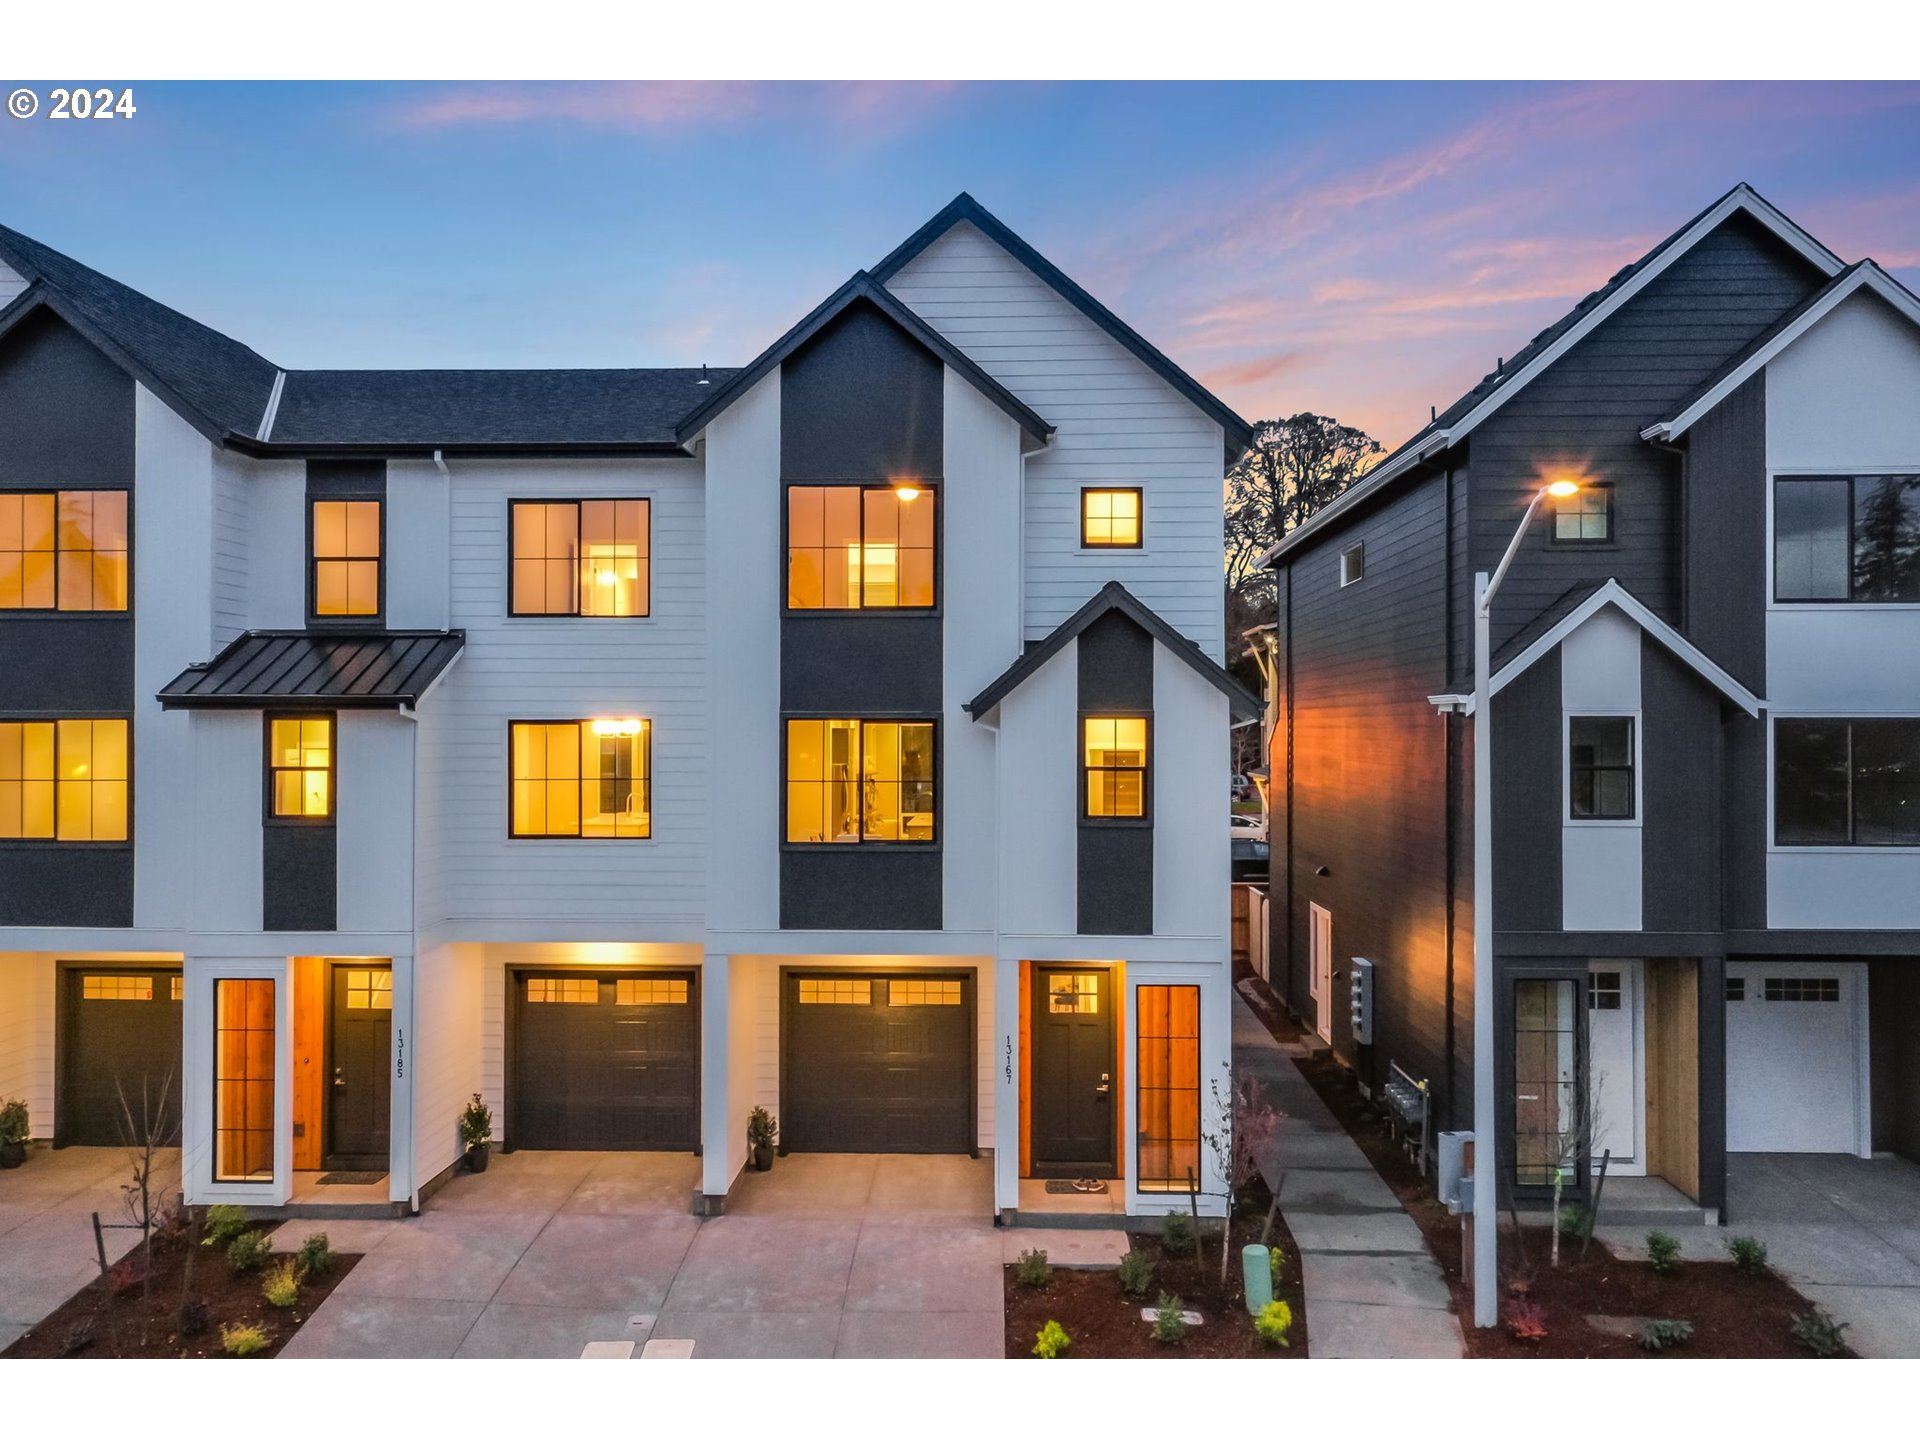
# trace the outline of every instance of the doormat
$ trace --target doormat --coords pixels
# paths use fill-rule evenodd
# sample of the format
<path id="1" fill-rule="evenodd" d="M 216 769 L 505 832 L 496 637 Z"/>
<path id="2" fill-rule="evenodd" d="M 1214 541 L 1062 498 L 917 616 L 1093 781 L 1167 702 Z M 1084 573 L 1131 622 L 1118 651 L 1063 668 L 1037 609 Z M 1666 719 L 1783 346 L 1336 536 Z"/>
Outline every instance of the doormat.
<path id="1" fill-rule="evenodd" d="M 1048 1180 L 1045 1184 L 1045 1193 L 1056 1195 L 1070 1195 L 1074 1194 L 1093 1195 L 1107 1193 L 1108 1187 L 1104 1180 L 1084 1178 L 1076 1180 Z"/>
<path id="2" fill-rule="evenodd" d="M 330 1171 L 321 1175 L 316 1183 L 323 1185 L 364 1185 L 376 1183 L 385 1177 L 386 1172 L 370 1171 Z"/>

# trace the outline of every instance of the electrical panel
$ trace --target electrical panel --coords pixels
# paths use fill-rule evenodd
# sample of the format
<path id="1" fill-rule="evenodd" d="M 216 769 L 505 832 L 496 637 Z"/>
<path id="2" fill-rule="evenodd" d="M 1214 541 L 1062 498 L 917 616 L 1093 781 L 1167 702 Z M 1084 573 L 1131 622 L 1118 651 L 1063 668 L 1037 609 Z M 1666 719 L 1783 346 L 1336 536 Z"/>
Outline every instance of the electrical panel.
<path id="1" fill-rule="evenodd" d="M 1369 958 L 1351 957 L 1349 1002 L 1350 1006 L 1350 1028 L 1353 1041 L 1358 1045 L 1370 1045 L 1372 1041 L 1372 1028 L 1374 989 L 1374 964 Z"/>

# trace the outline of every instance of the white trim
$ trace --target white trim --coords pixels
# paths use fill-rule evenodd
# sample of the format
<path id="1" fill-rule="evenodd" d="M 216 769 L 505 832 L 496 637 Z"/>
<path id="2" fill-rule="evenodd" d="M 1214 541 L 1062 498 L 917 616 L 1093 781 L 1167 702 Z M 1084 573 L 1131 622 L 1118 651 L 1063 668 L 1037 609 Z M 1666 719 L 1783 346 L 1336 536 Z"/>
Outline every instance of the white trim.
<path id="1" fill-rule="evenodd" d="M 1611 578 L 1606 583 L 1492 676 L 1488 693 L 1497 694 L 1607 604 L 1613 604 L 1750 715 L 1757 718 L 1765 703 Z"/>
<path id="2" fill-rule="evenodd" d="M 1590 960 L 1587 986 L 1590 996 L 1592 975 L 1599 972 L 1618 972 L 1622 975 L 1623 1007 L 1628 1009 L 1631 1055 L 1628 1104 L 1631 1138 L 1635 1153 L 1631 1161 L 1623 1161 L 1617 1156 L 1609 1162 L 1609 1175 L 1642 1176 L 1647 1174 L 1647 1146 L 1645 960 L 1630 957 L 1608 960 Z M 1587 1014 L 1587 1083 L 1592 1086 L 1592 1024 L 1593 1010 L 1589 998 Z M 1603 1094 L 1599 1110 L 1604 1119 L 1608 1110 L 1607 1099 Z M 1589 1157 L 1597 1174 L 1599 1156 Z"/>
<path id="3" fill-rule="evenodd" d="M 286 374 L 283 370 L 276 370 L 276 375 L 256 438 L 259 442 L 265 442 L 270 440 L 283 392 Z"/>
<path id="4" fill-rule="evenodd" d="M 1341 551 L 1339 559 L 1339 588 L 1343 589 L 1360 582 L 1365 578 L 1365 566 L 1364 539 L 1349 545 Z M 1350 567 L 1349 559 L 1357 561 L 1355 565 Z"/>
<path id="5" fill-rule="evenodd" d="M 1853 273 L 1835 286 L 1741 364 L 1672 419 L 1656 423 L 1641 431 L 1641 439 L 1674 441 L 1847 299 L 1865 288 L 1878 295 L 1911 322 L 1920 326 L 1920 299 L 1871 261 L 1863 261 Z"/>
<path id="6" fill-rule="evenodd" d="M 1582 707 L 1569 709 L 1562 707 L 1562 778 L 1560 804 L 1563 825 L 1568 827 L 1619 828 L 1644 828 L 1644 723 L 1640 707 Z M 1632 723 L 1634 794 L 1634 815 L 1627 819 L 1573 816 L 1571 808 L 1571 719 L 1576 718 L 1628 718 Z"/>

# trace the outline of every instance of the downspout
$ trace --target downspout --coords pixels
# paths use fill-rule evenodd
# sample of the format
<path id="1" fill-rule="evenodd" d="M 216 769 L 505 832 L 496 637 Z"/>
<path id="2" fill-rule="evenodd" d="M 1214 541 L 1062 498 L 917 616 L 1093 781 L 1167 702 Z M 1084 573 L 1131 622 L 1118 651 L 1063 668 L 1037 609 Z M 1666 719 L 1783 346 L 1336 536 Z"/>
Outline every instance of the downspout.
<path id="1" fill-rule="evenodd" d="M 442 450 L 437 448 L 433 452 L 433 461 L 443 480 L 443 535 L 447 546 L 446 557 L 446 581 L 443 591 L 443 628 L 451 629 L 451 603 L 453 572 L 453 563 L 451 485 L 451 472 L 444 459 Z"/>
<path id="2" fill-rule="evenodd" d="M 1444 903 L 1445 946 L 1444 957 L 1446 1007 L 1444 1021 L 1445 1110 L 1449 1127 L 1458 1125 L 1457 954 L 1456 938 L 1458 894 L 1459 808 L 1455 796 L 1460 774 L 1455 755 L 1460 751 L 1457 718 L 1454 713 L 1443 713 Z M 1447 688 L 1456 689 L 1455 601 L 1454 572 L 1456 552 L 1454 529 L 1456 474 L 1450 463 L 1445 472 L 1444 576 L 1444 651 Z"/>

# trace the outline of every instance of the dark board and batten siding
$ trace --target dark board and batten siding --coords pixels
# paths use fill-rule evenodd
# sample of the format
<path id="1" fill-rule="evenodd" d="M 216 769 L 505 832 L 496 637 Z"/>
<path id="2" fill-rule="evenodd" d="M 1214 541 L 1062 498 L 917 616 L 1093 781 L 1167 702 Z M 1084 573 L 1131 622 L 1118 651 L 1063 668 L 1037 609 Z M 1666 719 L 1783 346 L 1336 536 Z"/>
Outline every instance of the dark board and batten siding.
<path id="1" fill-rule="evenodd" d="M 276 824 L 270 817 L 262 826 L 263 848 L 262 895 L 262 929 L 269 932 L 330 931 L 337 929 L 337 827 L 333 824 Z"/>
<path id="2" fill-rule="evenodd" d="M 793 483 L 873 483 L 908 475 L 937 482 L 944 467 L 944 368 L 940 360 L 871 304 L 855 304 L 781 364 L 781 487 Z M 943 714 L 941 578 L 937 568 L 934 612 L 786 612 L 781 615 L 780 704 L 786 715 L 927 718 Z M 935 842 L 781 848 L 780 915 L 783 929 L 937 930 L 943 925 L 942 847 L 937 826 Z M 942 804 L 944 725 L 936 731 L 936 807 Z M 784 573 L 785 554 L 771 558 Z M 944 504 L 935 511 L 942 532 Z"/>
<path id="3" fill-rule="evenodd" d="M 1562 653 L 1557 647 L 1517 676 L 1492 700 L 1494 912 L 1500 932 L 1558 932 L 1563 922 L 1562 835 L 1566 805 L 1562 756 Z"/>
<path id="4" fill-rule="evenodd" d="M 1077 638 L 1078 702 L 1080 715 L 1135 714 L 1149 716 L 1146 817 L 1137 821 L 1087 819 L 1084 793 L 1080 793 L 1077 838 L 1077 931 L 1081 934 L 1151 934 L 1153 929 L 1153 748 L 1157 740 L 1152 718 L 1153 700 L 1154 639 L 1146 630 L 1118 611 L 1109 611 L 1084 629 Z M 1076 720 L 1075 750 L 1084 768 L 1083 740 Z"/>
<path id="5" fill-rule="evenodd" d="M 27 318 L 0 342 L 0 490 L 125 489 L 130 493 L 129 524 L 134 511 L 134 386 L 130 377 L 66 324 L 46 312 Z M 0 718 L 126 718 L 131 729 L 134 707 L 134 610 L 113 613 L 13 614 L 0 621 Z M 134 878 L 132 838 L 124 842 L 9 841 L 0 847 L 0 925 L 119 927 L 133 924 Z M 136 544 L 130 552 L 130 583 L 142 560 Z M 132 836 L 133 808 L 129 802 L 128 833 Z"/>
<path id="6" fill-rule="evenodd" d="M 1641 650 L 1643 800 L 1643 928 L 1649 932 L 1717 932 L 1722 926 L 1720 855 L 1722 774 L 1721 749 L 1723 697 L 1712 685 L 1658 642 L 1643 636 Z"/>
<path id="7" fill-rule="evenodd" d="M 1455 1023 L 1471 994 L 1470 876 L 1461 857 L 1451 947 L 1448 926 L 1449 725 L 1426 698 L 1445 689 L 1448 654 L 1448 492 L 1445 476 L 1433 476 L 1363 515 L 1332 544 L 1298 555 L 1282 574 L 1282 630 L 1288 714 L 1276 765 L 1287 766 L 1287 841 L 1274 847 L 1275 984 L 1310 1024 L 1309 905 L 1319 903 L 1332 914 L 1334 941 L 1333 1043 L 1376 1086 L 1394 1062 L 1433 1083 L 1443 1126 L 1464 1120 L 1465 1109 L 1447 1117 L 1450 1096 L 1466 1107 L 1471 1095 L 1470 1025 Z M 1375 960 L 1374 1044 L 1355 1048 L 1345 1009 L 1352 955 Z M 1340 554 L 1358 540 L 1366 546 L 1366 574 L 1356 585 L 1339 585 Z"/>

